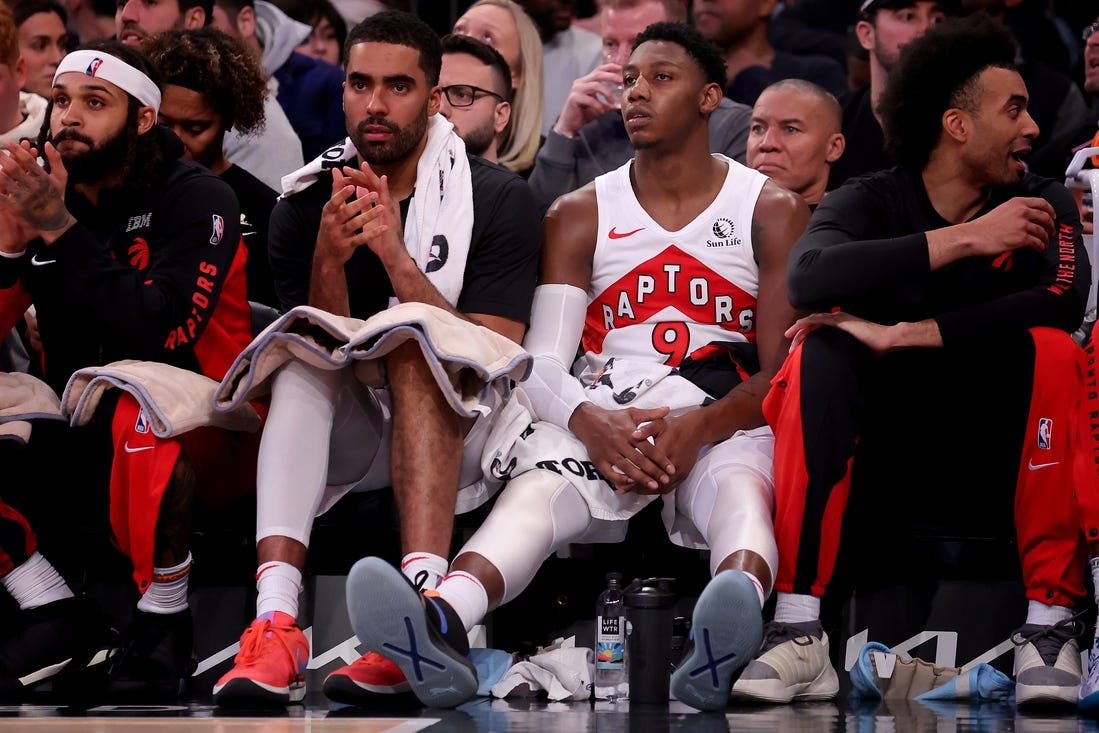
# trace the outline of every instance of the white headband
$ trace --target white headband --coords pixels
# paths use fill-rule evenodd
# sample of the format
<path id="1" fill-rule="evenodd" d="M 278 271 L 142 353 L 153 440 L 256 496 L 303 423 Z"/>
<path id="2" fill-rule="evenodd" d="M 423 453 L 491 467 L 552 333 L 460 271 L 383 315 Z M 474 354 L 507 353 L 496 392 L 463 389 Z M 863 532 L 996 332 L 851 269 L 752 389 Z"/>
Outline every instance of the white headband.
<path id="1" fill-rule="evenodd" d="M 141 104 L 153 107 L 158 113 L 162 94 L 150 77 L 134 67 L 118 58 L 101 51 L 79 50 L 67 54 L 60 63 L 53 78 L 55 85 L 60 74 L 71 72 L 78 72 L 107 81 L 119 87 L 138 100 Z"/>

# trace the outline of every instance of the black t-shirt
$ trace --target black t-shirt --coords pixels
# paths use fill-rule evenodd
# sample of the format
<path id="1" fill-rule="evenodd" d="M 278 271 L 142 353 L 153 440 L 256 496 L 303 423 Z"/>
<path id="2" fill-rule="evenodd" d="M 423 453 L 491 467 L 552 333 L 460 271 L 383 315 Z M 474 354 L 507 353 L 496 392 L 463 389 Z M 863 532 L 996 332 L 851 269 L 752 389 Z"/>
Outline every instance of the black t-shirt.
<path id="1" fill-rule="evenodd" d="M 248 254 L 246 267 L 248 300 L 278 308 L 268 255 L 268 231 L 270 216 L 278 196 L 276 192 L 239 165 L 232 165 L 219 176 L 234 190 L 240 205 L 240 229 Z"/>
<path id="2" fill-rule="evenodd" d="M 886 152 L 882 127 L 872 112 L 870 87 L 866 86 L 839 98 L 843 109 L 842 131 L 846 140 L 846 146 L 843 154 L 831 167 L 828 186 L 829 190 L 837 188 L 851 178 L 892 167 L 894 163 Z"/>
<path id="3" fill-rule="evenodd" d="M 794 306 L 824 310 L 837 306 L 850 313 L 883 324 L 936 319 L 945 345 L 970 344 L 1023 328 L 1049 326 L 1071 331 L 1080 325 L 1090 285 L 1090 264 L 1082 242 L 1080 218 L 1072 196 L 1060 182 L 1027 174 L 1017 184 L 992 188 L 988 202 L 973 218 L 980 217 L 1011 198 L 1021 196 L 1045 198 L 1056 211 L 1055 235 L 1043 253 L 1032 249 L 1017 249 L 1008 256 L 967 257 L 931 271 L 926 232 L 950 226 L 934 209 L 920 175 L 897 167 L 856 179 L 826 195 L 815 210 L 807 229 L 790 253 L 788 287 Z"/>
<path id="4" fill-rule="evenodd" d="M 474 220 L 462 290 L 456 306 L 460 312 L 492 315 L 527 323 L 536 282 L 541 238 L 540 220 L 528 185 L 516 174 L 476 156 L 468 156 L 471 172 Z M 287 309 L 308 303 L 310 276 L 321 211 L 331 194 L 331 173 L 324 172 L 306 189 L 278 201 L 272 213 L 268 244 L 276 291 L 281 308 Z M 367 246 L 358 248 L 345 265 L 351 316 L 365 319 L 387 308 L 393 289 L 382 263 Z"/>

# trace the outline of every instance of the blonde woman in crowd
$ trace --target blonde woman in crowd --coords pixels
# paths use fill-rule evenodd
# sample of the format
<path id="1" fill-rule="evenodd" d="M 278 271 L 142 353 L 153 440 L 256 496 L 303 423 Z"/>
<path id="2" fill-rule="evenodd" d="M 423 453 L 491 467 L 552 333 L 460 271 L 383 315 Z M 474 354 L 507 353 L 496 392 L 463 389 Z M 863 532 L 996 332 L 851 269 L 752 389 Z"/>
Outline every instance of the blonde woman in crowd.
<path id="1" fill-rule="evenodd" d="M 455 33 L 472 36 L 495 48 L 506 60 L 511 71 L 513 94 L 511 122 L 500 135 L 498 159 L 501 165 L 524 176 L 532 169 L 541 141 L 540 131 L 543 112 L 543 93 L 542 44 L 537 28 L 521 6 L 511 0 L 477 0 L 458 20 L 453 29 Z"/>

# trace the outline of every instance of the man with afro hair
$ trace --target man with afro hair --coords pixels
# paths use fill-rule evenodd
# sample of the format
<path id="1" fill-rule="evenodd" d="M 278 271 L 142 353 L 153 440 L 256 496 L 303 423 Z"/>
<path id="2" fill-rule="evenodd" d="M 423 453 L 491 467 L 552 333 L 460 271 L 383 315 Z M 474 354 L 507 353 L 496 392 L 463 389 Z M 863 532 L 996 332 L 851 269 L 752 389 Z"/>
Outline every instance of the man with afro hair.
<path id="1" fill-rule="evenodd" d="M 157 122 L 172 129 L 184 144 L 186 158 L 200 163 L 219 175 L 235 191 L 241 207 L 241 229 L 247 251 L 248 300 L 277 307 L 267 251 L 268 222 L 278 194 L 245 169 L 230 162 L 223 152 L 223 142 L 227 132 L 232 128 L 245 135 L 262 134 L 265 123 L 265 97 L 267 93 L 265 76 L 256 59 L 237 39 L 213 28 L 195 30 L 171 30 L 146 38 L 141 47 L 163 76 L 165 87 Z"/>
<path id="2" fill-rule="evenodd" d="M 1084 507 L 1094 485 L 1077 485 L 1073 469 L 1085 437 L 1076 429 L 1085 376 L 1083 352 L 1069 335 L 1081 324 L 1091 278 L 1076 205 L 1062 183 L 1028 174 L 1025 159 L 1040 131 L 1028 111 L 1028 91 L 1015 66 L 1015 43 L 1007 31 L 984 15 L 944 21 L 903 49 L 880 102 L 886 145 L 899 166 L 853 180 L 825 196 L 789 259 L 788 285 L 793 306 L 817 311 L 788 329 L 794 345 L 763 406 L 775 434 L 776 533 L 779 549 L 776 610 L 761 653 L 733 687 L 733 698 L 778 702 L 818 698 L 818 681 L 831 668 L 819 602 L 832 578 L 849 494 L 902 518 L 919 506 L 943 507 L 936 521 L 968 534 L 1014 527 L 1029 606 L 1024 624 L 1011 636 L 1016 646 L 1017 703 L 1075 705 L 1081 670 L 1072 609 L 1084 594 L 1080 537 L 1099 538 L 1099 516 Z M 891 522 L 890 534 L 910 528 Z"/>

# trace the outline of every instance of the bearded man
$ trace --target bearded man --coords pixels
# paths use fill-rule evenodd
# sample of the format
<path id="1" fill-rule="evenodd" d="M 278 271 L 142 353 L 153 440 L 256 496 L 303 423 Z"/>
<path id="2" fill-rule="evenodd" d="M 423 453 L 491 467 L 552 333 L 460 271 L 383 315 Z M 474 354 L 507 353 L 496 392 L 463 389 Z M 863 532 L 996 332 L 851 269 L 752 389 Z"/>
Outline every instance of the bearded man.
<path id="1" fill-rule="evenodd" d="M 283 180 L 283 194 L 272 212 L 268 243 L 277 296 L 285 309 L 306 305 L 339 316 L 367 319 L 396 304 L 418 304 L 458 319 L 463 340 L 486 330 L 520 343 L 530 316 L 541 238 L 532 195 L 522 178 L 471 153 L 440 111 L 441 40 L 428 25 L 408 12 L 384 11 L 364 20 L 349 33 L 343 102 L 348 138 Z M 280 705 L 304 697 L 309 644 L 297 622 L 299 592 L 313 520 L 348 491 L 392 487 L 398 510 L 405 577 L 430 590 L 446 574 L 455 514 L 487 502 L 493 490 L 481 468 L 481 457 L 503 399 L 485 390 L 475 419 L 464 418 L 448 405 L 422 349 L 411 339 L 384 355 L 385 387 L 368 387 L 348 368 L 330 371 L 304 361 L 289 361 L 272 376 L 270 416 L 261 440 L 257 488 L 257 617 L 243 633 L 233 668 L 214 685 L 217 705 Z M 358 660 L 329 674 L 323 689 L 330 698 L 355 705 L 410 689 L 400 668 L 373 648 Z"/>
<path id="2" fill-rule="evenodd" d="M 160 362 L 220 380 L 251 335 L 237 199 L 228 185 L 201 165 L 181 159 L 184 149 L 176 135 L 156 123 L 162 92 L 155 69 L 139 51 L 112 40 L 87 45 L 65 57 L 57 69 L 44 125 L 36 147 L 5 142 L 0 162 L 0 319 L 6 332 L 32 303 L 36 308 L 42 344 L 44 380 L 60 395 L 75 371 L 127 359 Z M 65 461 L 40 459 L 42 477 L 54 477 L 53 487 L 79 487 L 83 496 L 109 479 L 111 528 L 116 544 L 133 561 L 133 577 L 141 596 L 121 650 L 112 664 L 112 689 L 121 696 L 145 700 L 177 697 L 192 670 L 193 621 L 187 604 L 190 506 L 197 487 L 226 495 L 253 485 L 240 455 L 255 455 L 257 436 L 198 428 L 174 438 L 157 438 L 138 402 L 126 392 L 103 399 L 91 427 L 65 431 L 48 450 Z M 69 466 L 72 445 L 97 441 L 97 430 L 111 442 L 96 444 L 94 465 Z M 66 502 L 58 501 L 54 514 L 60 516 Z"/>

